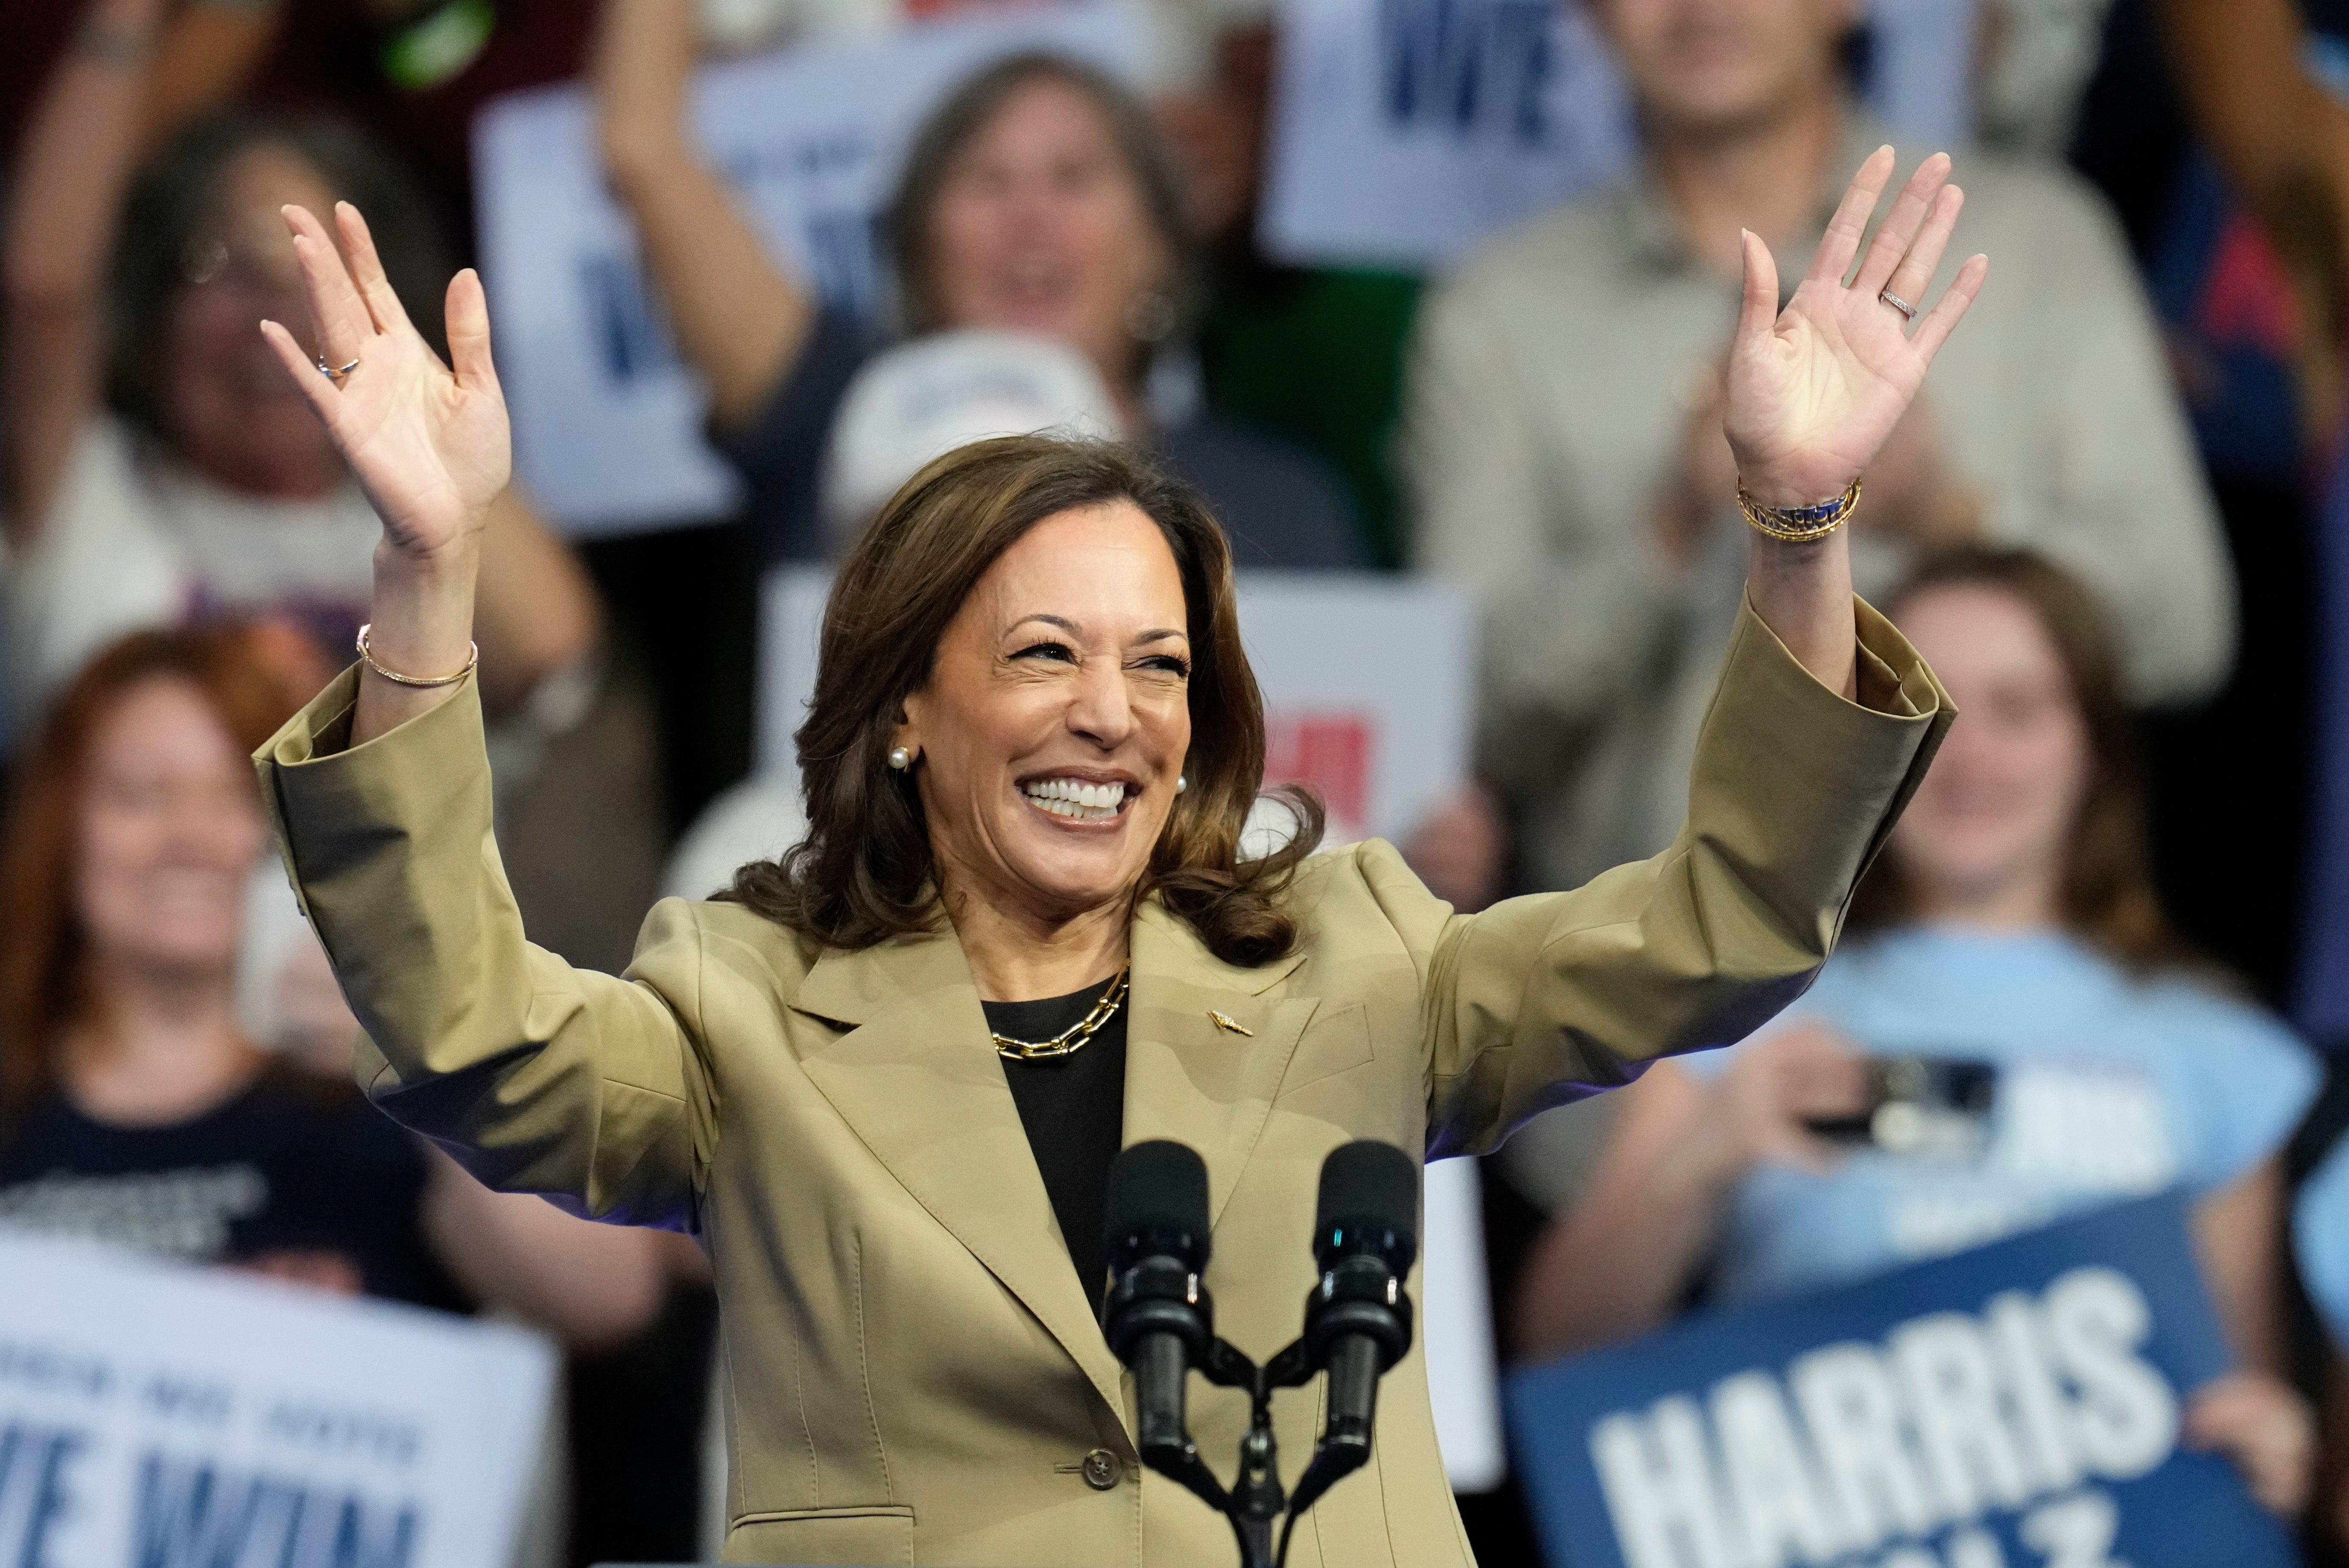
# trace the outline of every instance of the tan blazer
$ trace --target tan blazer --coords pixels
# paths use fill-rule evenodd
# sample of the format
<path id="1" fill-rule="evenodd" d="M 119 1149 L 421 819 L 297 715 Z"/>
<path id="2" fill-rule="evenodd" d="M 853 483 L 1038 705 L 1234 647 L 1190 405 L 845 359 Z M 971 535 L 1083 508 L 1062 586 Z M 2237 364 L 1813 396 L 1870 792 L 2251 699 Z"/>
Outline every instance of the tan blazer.
<path id="1" fill-rule="evenodd" d="M 294 877 L 368 1037 L 358 1075 L 375 1102 L 499 1188 L 542 1192 L 612 1220 L 692 1230 L 709 1251 L 721 1300 L 731 1563 L 1189 1568 L 1237 1560 L 1226 1526 L 1186 1491 L 1135 1464 L 1130 1390 L 1071 1265 L 951 932 L 851 952 L 818 949 L 735 905 L 665 900 L 650 914 L 626 979 L 575 970 L 527 942 L 498 863 L 477 703 L 469 693 L 362 747 L 347 744 L 357 677 L 347 671 L 263 750 L 259 766 Z M 1454 915 L 1381 842 L 1321 854 L 1294 885 L 1302 937 L 1289 956 L 1253 970 L 1224 963 L 1153 900 L 1134 917 L 1124 1139 L 1179 1138 L 1206 1158 L 1216 1224 L 1210 1275 L 1222 1333 L 1261 1360 L 1296 1334 L 1312 1272 L 1308 1243 L 1319 1162 L 1340 1142 L 1374 1137 L 1434 1156 L 1486 1150 L 1537 1111 L 1630 1077 L 1650 1056 L 1733 1043 L 1799 994 L 1831 947 L 1851 885 L 1923 770 L 1952 711 L 1929 670 L 1889 626 L 1862 606 L 1862 707 L 1816 683 L 1749 611 L 1737 632 L 1697 768 L 1689 825 L 1671 851 L 1568 893 L 1513 899 L 1473 918 Z M 1374 1462 L 1337 1487 L 1299 1530 L 1293 1563 L 1342 1568 L 1443 1568 L 1470 1562 L 1439 1456 L 1418 1350 L 1385 1379 Z M 1245 1400 L 1194 1381 L 1194 1430 L 1219 1473 L 1229 1473 Z M 1319 1386 L 1276 1399 L 1281 1454 L 1292 1482 L 1319 1429 Z"/>

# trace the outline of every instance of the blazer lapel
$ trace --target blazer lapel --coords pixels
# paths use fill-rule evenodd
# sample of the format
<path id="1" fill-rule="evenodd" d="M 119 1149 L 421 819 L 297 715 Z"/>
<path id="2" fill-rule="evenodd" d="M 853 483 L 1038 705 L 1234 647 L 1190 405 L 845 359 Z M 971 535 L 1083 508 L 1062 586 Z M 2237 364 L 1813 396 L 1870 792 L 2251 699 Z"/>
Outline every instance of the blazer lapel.
<path id="1" fill-rule="evenodd" d="M 827 951 L 809 972 L 792 1007 L 851 1028 L 802 1063 L 812 1082 L 906 1190 L 1023 1303 L 1082 1368 L 1109 1406 L 1124 1418 L 1121 1368 L 1110 1352 L 1070 1258 L 1000 1064 L 992 1050 L 978 993 L 957 941 L 944 934 L 896 940 L 857 952 Z"/>
<path id="2" fill-rule="evenodd" d="M 1154 898 L 1139 910 L 1132 932 L 1132 984 L 1123 1138 L 1127 1145 L 1154 1138 L 1171 1138 L 1197 1149 L 1208 1168 L 1212 1220 L 1218 1220 L 1264 1129 L 1275 1093 L 1319 999 L 1266 996 L 1302 961 L 1300 954 L 1253 970 L 1227 964 L 1209 951 L 1188 925 L 1171 916 Z"/>

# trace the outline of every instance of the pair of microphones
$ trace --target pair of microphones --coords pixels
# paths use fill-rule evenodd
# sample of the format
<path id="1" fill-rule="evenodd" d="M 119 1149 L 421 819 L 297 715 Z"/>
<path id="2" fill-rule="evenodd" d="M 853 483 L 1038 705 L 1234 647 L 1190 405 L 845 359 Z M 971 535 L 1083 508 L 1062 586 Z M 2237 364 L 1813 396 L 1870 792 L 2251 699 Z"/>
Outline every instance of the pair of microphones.
<path id="1" fill-rule="evenodd" d="M 1372 1441 L 1378 1380 L 1409 1351 L 1413 1309 L 1403 1286 L 1416 1258 L 1419 1163 L 1395 1146 L 1367 1139 L 1334 1150 L 1323 1164 L 1311 1244 L 1319 1275 L 1306 1300 L 1303 1334 L 1261 1367 L 1215 1334 L 1212 1299 L 1203 1282 L 1211 1251 L 1208 1177 L 1199 1155 L 1181 1143 L 1155 1139 L 1126 1148 L 1111 1168 L 1106 1221 L 1111 1276 L 1101 1315 L 1110 1346 L 1135 1377 L 1138 1451 L 1144 1464 L 1179 1481 L 1232 1521 L 1246 1568 L 1269 1568 L 1285 1559 L 1295 1521 L 1340 1480 L 1368 1462 Z M 1187 1377 L 1195 1369 L 1210 1383 L 1248 1392 L 1253 1412 L 1234 1484 L 1226 1489 L 1201 1457 L 1186 1428 Z M 1293 1495 L 1283 1496 L 1269 1409 L 1272 1390 L 1302 1386 L 1322 1373 L 1327 1378 L 1325 1429 Z M 1274 1551 L 1272 1528 L 1285 1513 L 1288 1522 Z"/>

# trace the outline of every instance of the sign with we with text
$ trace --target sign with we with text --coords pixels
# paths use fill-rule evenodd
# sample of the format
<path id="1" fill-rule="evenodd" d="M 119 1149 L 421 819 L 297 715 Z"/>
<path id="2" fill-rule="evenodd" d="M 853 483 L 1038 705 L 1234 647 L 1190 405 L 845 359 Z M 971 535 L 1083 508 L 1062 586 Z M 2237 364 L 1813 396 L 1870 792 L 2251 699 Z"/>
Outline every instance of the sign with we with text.
<path id="1" fill-rule="evenodd" d="M 549 1410 L 555 1353 L 533 1333 L 419 1309 L 334 1297 L 259 1278 L 149 1260 L 21 1231 L 0 1231 L 0 1568 L 509 1568 Z"/>
<path id="2" fill-rule="evenodd" d="M 1827 1293 L 1702 1317 L 1643 1340 L 1520 1374 L 1507 1401 L 1543 1540 L 1557 1568 L 2284 1568 L 2299 1561 L 2282 1525 L 2260 1509 L 2226 1459 L 2180 1446 L 2181 1415 L 2194 1389 L 2228 1370 L 2219 1328 L 2193 1262 L 2181 1199 L 2152 1198 Z"/>

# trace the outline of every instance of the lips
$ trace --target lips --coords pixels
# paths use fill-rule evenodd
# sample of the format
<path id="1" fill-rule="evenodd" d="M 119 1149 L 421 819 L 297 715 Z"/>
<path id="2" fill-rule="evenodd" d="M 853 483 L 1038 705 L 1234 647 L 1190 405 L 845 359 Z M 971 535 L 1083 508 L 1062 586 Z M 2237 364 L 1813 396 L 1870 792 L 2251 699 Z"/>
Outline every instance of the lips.
<path id="1" fill-rule="evenodd" d="M 1117 781 L 1095 782 L 1067 776 L 1051 776 L 1021 782 L 1019 789 L 1029 803 L 1052 815 L 1076 821 L 1108 821 L 1119 815 L 1135 787 Z"/>

